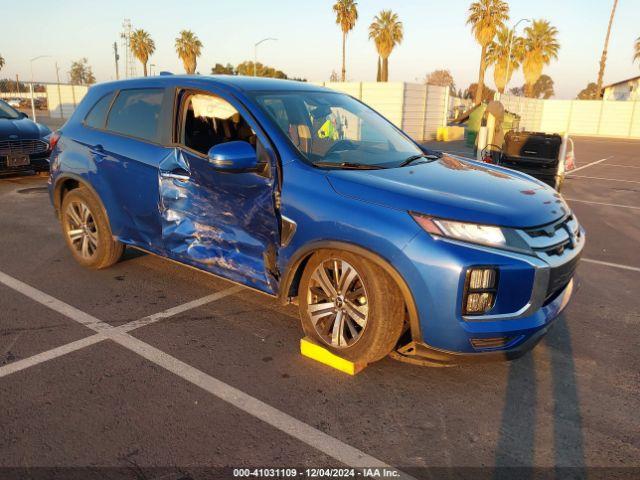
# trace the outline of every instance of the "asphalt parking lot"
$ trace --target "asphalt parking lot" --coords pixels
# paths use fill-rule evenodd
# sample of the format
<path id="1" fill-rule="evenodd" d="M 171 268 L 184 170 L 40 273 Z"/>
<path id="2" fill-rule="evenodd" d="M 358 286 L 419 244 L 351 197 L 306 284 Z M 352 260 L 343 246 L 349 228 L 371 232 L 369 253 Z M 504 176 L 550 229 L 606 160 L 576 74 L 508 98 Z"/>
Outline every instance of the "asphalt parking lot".
<path id="1" fill-rule="evenodd" d="M 576 143 L 577 168 L 562 190 L 589 235 L 573 301 L 542 343 L 521 359 L 508 363 L 477 364 L 438 369 L 409 365 L 386 358 L 352 378 L 298 355 L 301 333 L 296 307 L 282 307 L 268 297 L 153 256 L 128 249 L 125 259 L 110 270 L 88 271 L 75 263 L 65 245 L 48 200 L 45 177 L 0 178 L 0 478 L 44 478 L 52 472 L 37 467 L 81 467 L 78 471 L 60 470 L 61 477 L 94 478 L 185 478 L 231 477 L 231 470 L 208 471 L 202 467 L 326 467 L 391 465 L 416 478 L 585 478 L 640 478 L 640 306 L 640 141 L 577 138 Z M 437 144 L 436 148 L 455 149 L 455 144 Z"/>

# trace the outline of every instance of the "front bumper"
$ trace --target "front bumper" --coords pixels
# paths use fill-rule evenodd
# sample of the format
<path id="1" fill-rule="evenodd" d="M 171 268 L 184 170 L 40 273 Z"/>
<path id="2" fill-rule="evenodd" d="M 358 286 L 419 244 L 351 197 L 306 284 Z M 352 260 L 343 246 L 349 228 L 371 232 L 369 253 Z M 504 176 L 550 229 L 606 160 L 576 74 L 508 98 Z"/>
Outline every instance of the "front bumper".
<path id="1" fill-rule="evenodd" d="M 484 362 L 512 360 L 520 357 L 536 346 L 552 327 L 555 320 L 568 304 L 573 292 L 574 284 L 572 279 L 567 286 L 563 289 L 556 299 L 541 308 L 540 314 L 547 320 L 543 326 L 520 334 L 515 342 L 510 342 L 511 345 L 505 348 L 474 352 L 474 353 L 451 351 L 435 348 L 428 345 L 423 341 L 412 341 L 393 352 L 391 356 L 397 360 L 420 365 L 431 366 L 450 366 L 474 362 Z"/>
<path id="2" fill-rule="evenodd" d="M 0 155 L 0 175 L 5 175 L 21 173 L 33 171 L 39 172 L 44 171 L 49 171 L 50 166 L 49 161 L 49 156 L 50 152 L 44 152 L 46 153 L 33 154 L 29 155 L 30 164 L 16 167 L 7 167 L 7 157 Z"/>
<path id="3" fill-rule="evenodd" d="M 514 358 L 529 350 L 542 338 L 570 300 L 573 290 L 573 275 L 584 246 L 584 231 L 579 229 L 580 235 L 573 239 L 573 245 L 551 254 L 540 251 L 530 254 L 502 250 L 445 239 L 436 238 L 420 233 L 404 250 L 406 257 L 396 260 L 414 296 L 419 319 L 418 325 L 412 325 L 411 340 L 396 352 L 395 356 L 401 359 L 423 359 L 440 364 L 466 362 L 466 357 L 485 360 Z M 490 266 L 500 270 L 495 306 L 484 315 L 466 316 L 462 311 L 466 273 L 470 267 Z M 540 245 L 544 238 L 536 238 L 531 241 Z"/>

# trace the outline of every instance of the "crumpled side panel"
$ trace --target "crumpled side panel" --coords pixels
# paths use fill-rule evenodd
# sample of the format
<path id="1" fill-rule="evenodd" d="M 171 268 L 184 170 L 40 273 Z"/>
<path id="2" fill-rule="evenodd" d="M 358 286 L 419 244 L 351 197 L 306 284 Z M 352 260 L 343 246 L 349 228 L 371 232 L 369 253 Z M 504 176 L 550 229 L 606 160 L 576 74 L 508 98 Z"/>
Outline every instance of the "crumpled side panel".
<path id="1" fill-rule="evenodd" d="M 264 260 L 264 253 L 278 238 L 277 226 L 272 197 L 272 184 L 257 175 L 217 173 L 205 162 L 197 163 L 199 159 L 188 160 L 178 148 L 173 153 L 161 161 L 159 187 L 164 247 L 168 255 L 217 274 L 271 293 L 275 291 L 277 286 L 271 274 L 267 271 Z M 181 170 L 191 178 L 185 181 L 163 177 L 161 172 L 175 172 Z"/>

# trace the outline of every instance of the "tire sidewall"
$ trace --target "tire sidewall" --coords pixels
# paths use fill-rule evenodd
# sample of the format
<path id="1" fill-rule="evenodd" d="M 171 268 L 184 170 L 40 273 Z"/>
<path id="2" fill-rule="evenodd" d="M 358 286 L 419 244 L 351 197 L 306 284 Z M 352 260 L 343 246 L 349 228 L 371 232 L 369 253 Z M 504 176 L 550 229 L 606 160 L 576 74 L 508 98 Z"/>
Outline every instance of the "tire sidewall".
<path id="1" fill-rule="evenodd" d="M 383 289 L 387 287 L 381 281 L 381 269 L 370 262 L 355 254 L 339 250 L 323 250 L 312 255 L 306 265 L 301 279 L 298 300 L 302 327 L 305 334 L 323 347 L 343 358 L 354 361 L 368 363 L 379 359 L 390 352 L 384 352 L 381 356 L 380 349 L 381 339 L 385 337 L 384 329 L 388 328 L 389 324 L 386 317 L 390 306 L 398 303 L 399 298 L 388 299 Z M 308 288 L 311 277 L 318 266 L 325 261 L 335 259 L 347 261 L 357 272 L 367 293 L 367 300 L 369 306 L 367 324 L 361 336 L 353 346 L 342 348 L 337 348 L 325 342 L 315 329 L 307 312 L 308 302 Z M 394 291 L 388 293 L 392 296 L 396 295 Z"/>
<path id="2" fill-rule="evenodd" d="M 83 266 L 91 268 L 99 268 L 104 259 L 108 254 L 109 245 L 108 242 L 111 241 L 111 232 L 101 205 L 87 189 L 83 188 L 77 188 L 67 193 L 63 199 L 61 209 L 61 225 L 65 241 L 71 252 L 75 260 Z M 72 243 L 67 232 L 67 208 L 72 201 L 78 201 L 84 203 L 89 209 L 93 218 L 96 227 L 98 238 L 98 245 L 92 257 L 87 259 L 81 256 Z"/>

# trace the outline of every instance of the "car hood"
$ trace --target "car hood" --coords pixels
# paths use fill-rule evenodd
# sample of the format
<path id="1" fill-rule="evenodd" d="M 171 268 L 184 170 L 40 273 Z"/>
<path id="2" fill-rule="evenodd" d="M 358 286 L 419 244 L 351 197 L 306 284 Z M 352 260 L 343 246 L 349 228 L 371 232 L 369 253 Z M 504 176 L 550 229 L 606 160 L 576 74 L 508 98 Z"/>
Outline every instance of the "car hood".
<path id="1" fill-rule="evenodd" d="M 463 160 L 446 155 L 435 161 L 406 167 L 375 170 L 331 170 L 327 177 L 330 183 L 338 194 L 406 211 L 413 211 L 438 217 L 476 223 L 512 227 L 531 227 L 549 223 L 568 213 L 569 209 L 559 193 L 542 183 L 524 174 L 506 169 Z"/>
<path id="2" fill-rule="evenodd" d="M 38 139 L 50 133 L 50 131 L 47 127 L 38 124 L 27 118 L 15 119 L 16 120 L 2 118 L 0 121 L 0 140 L 19 139 Z"/>

